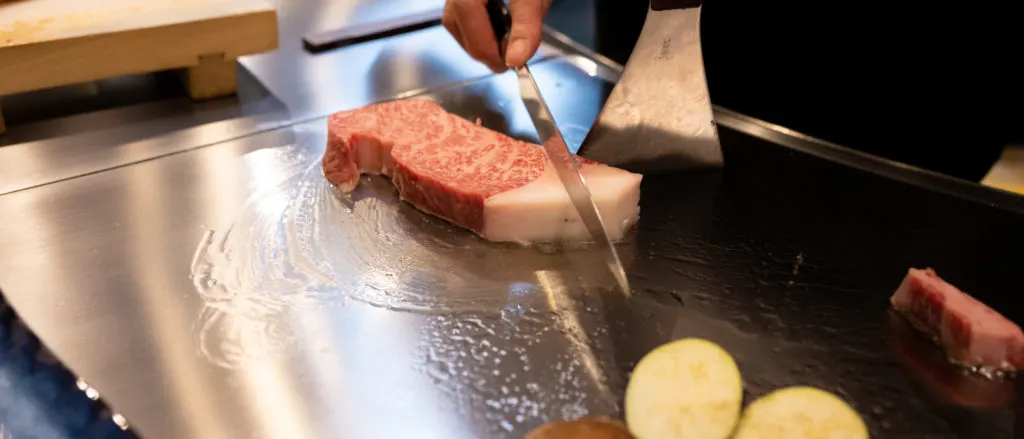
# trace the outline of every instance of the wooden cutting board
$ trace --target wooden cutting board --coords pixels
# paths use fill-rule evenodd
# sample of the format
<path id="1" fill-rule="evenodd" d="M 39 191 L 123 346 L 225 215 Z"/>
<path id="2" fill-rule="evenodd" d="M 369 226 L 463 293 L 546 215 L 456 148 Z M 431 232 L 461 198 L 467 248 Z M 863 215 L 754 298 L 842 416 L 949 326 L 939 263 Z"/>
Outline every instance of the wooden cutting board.
<path id="1" fill-rule="evenodd" d="M 278 39 L 276 12 L 268 0 L 0 0 L 0 96 L 118 76 L 184 68 L 190 96 L 201 99 L 233 94 L 236 88 L 235 59 L 241 56 L 277 49 Z M 0 115 L 0 133 L 4 127 Z"/>

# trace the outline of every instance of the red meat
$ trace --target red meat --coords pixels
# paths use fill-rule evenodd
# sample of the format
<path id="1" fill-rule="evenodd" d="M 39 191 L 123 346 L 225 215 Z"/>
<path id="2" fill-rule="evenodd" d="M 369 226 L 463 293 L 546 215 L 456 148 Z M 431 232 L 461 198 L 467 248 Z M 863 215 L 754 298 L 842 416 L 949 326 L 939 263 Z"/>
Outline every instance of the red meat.
<path id="1" fill-rule="evenodd" d="M 919 329 L 929 334 L 942 345 L 950 359 L 963 365 L 990 371 L 1014 371 L 1024 366 L 1024 334 L 1019 326 L 986 305 L 941 279 L 933 269 L 911 269 L 891 299 L 891 305 Z"/>
<path id="2" fill-rule="evenodd" d="M 328 121 L 329 138 L 322 164 L 326 178 L 345 192 L 355 190 L 361 174 L 381 174 L 391 177 L 402 198 L 424 211 L 471 230 L 489 240 L 527 243 L 586 239 L 588 234 L 542 148 L 538 145 L 519 141 L 471 122 L 448 112 L 434 102 L 426 100 L 400 100 L 333 114 Z M 638 220 L 639 186 L 642 176 L 587 160 L 577 159 L 613 240 L 619 238 Z"/>

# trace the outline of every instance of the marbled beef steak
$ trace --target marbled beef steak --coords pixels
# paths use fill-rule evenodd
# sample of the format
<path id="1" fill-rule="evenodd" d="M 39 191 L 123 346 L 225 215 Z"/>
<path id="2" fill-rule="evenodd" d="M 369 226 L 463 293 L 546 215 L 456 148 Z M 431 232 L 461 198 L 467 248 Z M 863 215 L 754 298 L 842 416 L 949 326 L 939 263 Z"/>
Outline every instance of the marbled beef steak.
<path id="1" fill-rule="evenodd" d="M 963 365 L 978 368 L 984 372 L 1005 371 L 1015 371 L 1024 367 L 1024 334 L 1020 327 L 994 310 L 940 278 L 933 269 L 912 269 L 891 298 L 891 304 L 918 328 L 931 336 L 942 345 L 952 360 Z"/>
<path id="2" fill-rule="evenodd" d="M 391 178 L 402 198 L 421 210 L 471 230 L 488 240 L 521 243 L 587 241 L 591 239 L 541 146 L 519 141 L 448 112 L 432 101 L 416 99 L 382 103 L 333 114 L 328 121 L 328 145 L 322 161 L 325 177 L 345 193 L 356 189 L 361 174 L 381 174 Z M 610 239 L 619 240 L 638 219 L 641 175 L 577 157 L 583 176 L 605 221 Z"/>

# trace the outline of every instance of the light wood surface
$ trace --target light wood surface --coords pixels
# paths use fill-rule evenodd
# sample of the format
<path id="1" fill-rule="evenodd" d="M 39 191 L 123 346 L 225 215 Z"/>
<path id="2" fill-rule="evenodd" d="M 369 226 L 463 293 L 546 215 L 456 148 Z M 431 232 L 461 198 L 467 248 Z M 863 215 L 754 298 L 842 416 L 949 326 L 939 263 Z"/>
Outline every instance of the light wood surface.
<path id="1" fill-rule="evenodd" d="M 1024 145 L 1008 146 L 1004 151 L 1000 159 L 993 167 L 982 182 L 982 184 L 1023 195 L 1024 195 Z"/>
<path id="2" fill-rule="evenodd" d="M 233 93 L 237 87 L 237 71 L 234 60 L 225 58 L 223 54 L 201 56 L 198 65 L 188 68 L 185 72 L 185 78 L 190 97 L 199 100 L 220 96 Z"/>
<path id="3" fill-rule="evenodd" d="M 269 0 L 20 0 L 0 3 L 0 96 L 118 76 L 182 68 L 186 69 L 190 95 L 198 99 L 234 94 L 236 82 L 234 60 L 241 56 L 273 50 L 278 46 L 277 15 Z"/>

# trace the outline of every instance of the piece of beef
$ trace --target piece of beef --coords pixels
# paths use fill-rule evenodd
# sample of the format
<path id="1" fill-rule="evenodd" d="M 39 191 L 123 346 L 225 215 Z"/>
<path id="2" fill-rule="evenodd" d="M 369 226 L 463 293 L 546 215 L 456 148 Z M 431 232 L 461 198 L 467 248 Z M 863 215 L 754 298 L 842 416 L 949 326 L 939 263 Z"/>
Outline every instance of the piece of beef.
<path id="1" fill-rule="evenodd" d="M 417 99 L 388 102 L 337 113 L 328 118 L 328 145 L 322 162 L 326 178 L 345 192 L 355 190 L 361 174 L 381 174 L 391 177 L 402 198 L 424 211 L 471 230 L 488 240 L 527 244 L 541 242 L 588 241 L 589 235 L 545 153 L 539 145 L 519 141 L 452 114 L 432 101 Z M 638 219 L 640 183 L 643 176 L 577 157 L 581 171 L 613 240 L 619 240 Z"/>
<path id="2" fill-rule="evenodd" d="M 1014 382 L 1007 380 L 993 380 L 977 374 L 965 374 L 961 365 L 950 362 L 944 352 L 927 343 L 922 343 L 922 334 L 899 312 L 890 312 L 889 319 L 893 330 L 892 347 L 901 363 L 913 374 L 913 378 L 940 401 L 957 406 L 989 410 L 997 409 L 1011 403 L 1015 397 Z"/>
<path id="3" fill-rule="evenodd" d="M 943 346 L 950 359 L 963 365 L 987 371 L 1013 371 L 1024 367 L 1024 334 L 1019 326 L 989 307 L 941 279 L 933 269 L 911 269 L 891 299 L 891 305 L 919 329 L 929 334 Z"/>

